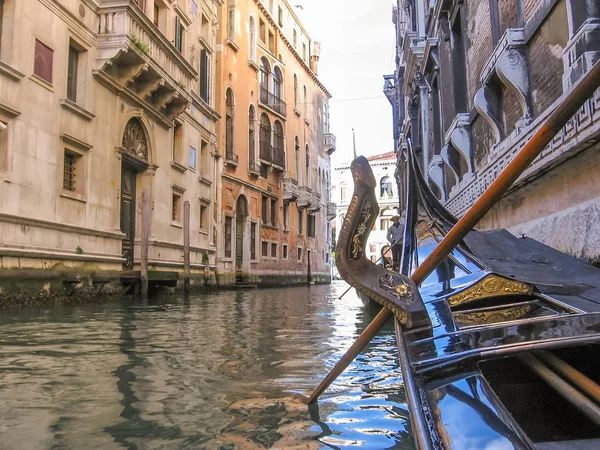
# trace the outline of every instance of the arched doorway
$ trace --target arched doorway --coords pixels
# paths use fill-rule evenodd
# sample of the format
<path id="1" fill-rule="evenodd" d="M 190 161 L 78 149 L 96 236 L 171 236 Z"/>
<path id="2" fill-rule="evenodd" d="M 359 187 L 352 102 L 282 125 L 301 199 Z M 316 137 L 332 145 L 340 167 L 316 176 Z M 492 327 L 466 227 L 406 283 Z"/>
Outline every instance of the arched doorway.
<path id="1" fill-rule="evenodd" d="M 123 265 L 124 269 L 129 270 L 133 268 L 134 260 L 135 223 L 136 207 L 136 194 L 137 174 L 145 171 L 148 166 L 148 144 L 146 135 L 143 127 L 139 119 L 133 118 L 127 122 L 123 136 L 121 145 L 122 149 L 121 159 L 122 163 L 121 172 L 120 224 L 120 228 L 124 235 L 122 246 L 122 255 L 125 260 Z"/>
<path id="2" fill-rule="evenodd" d="M 243 267 L 244 257 L 244 235 L 246 220 L 248 216 L 248 203 L 246 198 L 241 194 L 238 198 L 236 205 L 236 274 L 241 276 Z"/>

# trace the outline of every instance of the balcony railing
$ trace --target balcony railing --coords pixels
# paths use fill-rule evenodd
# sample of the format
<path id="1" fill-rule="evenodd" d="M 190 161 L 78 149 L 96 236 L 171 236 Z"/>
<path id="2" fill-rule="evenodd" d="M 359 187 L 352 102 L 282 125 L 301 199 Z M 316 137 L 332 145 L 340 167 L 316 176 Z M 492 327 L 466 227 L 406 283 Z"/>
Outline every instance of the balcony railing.
<path id="1" fill-rule="evenodd" d="M 281 99 L 272 93 L 271 93 L 265 88 L 261 86 L 260 95 L 260 100 L 261 104 L 265 105 L 279 114 L 285 117 L 286 115 L 286 103 Z"/>
<path id="2" fill-rule="evenodd" d="M 321 194 L 313 191 L 312 196 L 311 203 L 308 207 L 309 211 L 312 212 L 317 212 L 321 210 Z"/>
<path id="3" fill-rule="evenodd" d="M 293 179 L 289 178 L 284 178 L 283 183 L 283 200 L 288 202 L 295 201 L 299 196 L 299 190 L 297 181 Z"/>
<path id="4" fill-rule="evenodd" d="M 312 205 L 313 199 L 312 191 L 309 187 L 305 186 L 301 186 L 299 189 L 299 196 L 297 202 L 297 207 L 301 209 L 307 208 Z"/>

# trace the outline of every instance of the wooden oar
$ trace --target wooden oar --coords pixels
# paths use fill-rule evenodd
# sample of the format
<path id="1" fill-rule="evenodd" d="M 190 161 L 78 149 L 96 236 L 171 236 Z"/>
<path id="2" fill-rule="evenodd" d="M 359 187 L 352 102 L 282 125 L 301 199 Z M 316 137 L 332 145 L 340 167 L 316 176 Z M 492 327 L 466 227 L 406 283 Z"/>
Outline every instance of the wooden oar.
<path id="1" fill-rule="evenodd" d="M 586 101 L 600 85 L 600 62 L 596 64 L 578 84 L 535 133 L 523 148 L 450 231 L 411 276 L 412 280 L 418 285 L 422 283 L 464 238 L 493 206 L 497 203 L 512 185 Z M 315 402 L 318 398 L 368 344 L 384 325 L 393 315 L 391 311 L 384 308 L 374 319 L 311 395 L 305 400 L 309 404 Z"/>

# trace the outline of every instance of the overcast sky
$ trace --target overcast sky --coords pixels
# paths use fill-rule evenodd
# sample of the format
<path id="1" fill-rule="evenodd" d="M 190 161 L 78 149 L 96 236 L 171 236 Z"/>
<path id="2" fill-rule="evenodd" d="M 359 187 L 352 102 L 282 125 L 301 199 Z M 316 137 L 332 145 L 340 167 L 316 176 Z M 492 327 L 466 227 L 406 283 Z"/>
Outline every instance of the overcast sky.
<path id="1" fill-rule="evenodd" d="M 330 112 L 331 132 L 337 136 L 337 149 L 332 158 L 334 167 L 352 159 L 352 127 L 356 133 L 357 154 L 367 156 L 392 151 L 393 145 L 391 106 L 383 93 L 383 75 L 394 73 L 394 26 L 392 22 L 392 0 L 290 0 L 291 6 L 302 5 L 302 9 L 294 8 L 312 40 L 321 42 L 322 48 L 318 72 L 320 79 L 333 96 L 330 102 Z"/>

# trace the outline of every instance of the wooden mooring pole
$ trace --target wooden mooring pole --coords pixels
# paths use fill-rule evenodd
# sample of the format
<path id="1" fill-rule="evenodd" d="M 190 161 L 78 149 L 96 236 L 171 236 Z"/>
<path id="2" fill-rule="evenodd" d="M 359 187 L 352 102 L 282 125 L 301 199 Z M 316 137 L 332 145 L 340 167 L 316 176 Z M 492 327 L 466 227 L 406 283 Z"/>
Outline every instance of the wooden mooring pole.
<path id="1" fill-rule="evenodd" d="M 190 205 L 189 201 L 184 201 L 184 221 L 183 225 L 184 241 L 184 292 L 189 294 L 190 290 Z"/>
<path id="2" fill-rule="evenodd" d="M 148 189 L 144 188 L 142 192 L 141 205 L 142 210 L 141 213 L 142 217 L 141 232 L 142 232 L 141 239 L 141 285 L 140 289 L 143 296 L 148 295 L 148 253 L 150 232 L 151 216 L 151 210 L 150 195 Z"/>

